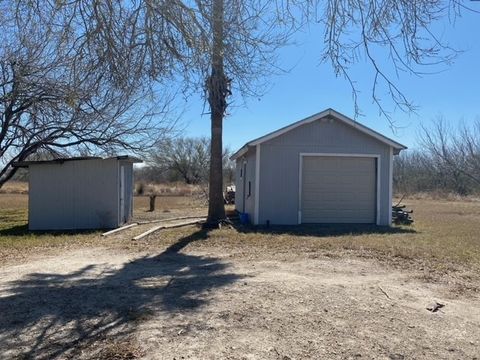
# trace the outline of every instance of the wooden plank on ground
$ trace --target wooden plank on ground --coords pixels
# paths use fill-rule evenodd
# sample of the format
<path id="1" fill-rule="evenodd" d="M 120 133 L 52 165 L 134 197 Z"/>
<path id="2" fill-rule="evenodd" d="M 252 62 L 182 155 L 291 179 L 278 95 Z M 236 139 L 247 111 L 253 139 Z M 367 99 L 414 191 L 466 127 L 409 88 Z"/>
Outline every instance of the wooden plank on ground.
<path id="1" fill-rule="evenodd" d="M 193 219 L 204 218 L 207 216 L 182 216 L 184 217 L 180 217 L 161 219 L 149 220 L 143 221 L 139 221 L 138 224 L 141 224 L 139 225 L 154 223 L 171 221 L 189 219 Z"/>
<path id="2" fill-rule="evenodd" d="M 198 217 L 194 220 L 191 220 L 178 223 L 170 224 L 165 224 L 153 227 L 145 232 L 138 235 L 131 239 L 135 241 L 143 238 L 148 235 L 152 234 L 152 233 L 162 229 L 174 228 L 179 227 L 190 225 L 193 225 L 198 223 L 206 219 L 203 217 Z"/>
<path id="3" fill-rule="evenodd" d="M 119 228 L 108 231 L 102 234 L 102 236 L 106 236 L 122 231 L 127 229 L 138 225 L 138 223 L 133 223 Z"/>

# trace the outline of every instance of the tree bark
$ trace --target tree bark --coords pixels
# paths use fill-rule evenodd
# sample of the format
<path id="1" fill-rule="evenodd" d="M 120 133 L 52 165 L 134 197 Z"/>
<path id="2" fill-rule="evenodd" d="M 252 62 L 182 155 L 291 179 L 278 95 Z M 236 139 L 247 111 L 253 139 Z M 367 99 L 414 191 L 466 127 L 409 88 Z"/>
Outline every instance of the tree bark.
<path id="1" fill-rule="evenodd" d="M 210 161 L 209 188 L 209 204 L 208 215 L 206 225 L 210 227 L 217 227 L 219 222 L 225 218 L 225 213 L 223 197 L 223 166 L 222 162 L 223 154 L 222 138 L 223 120 L 227 105 L 226 99 L 230 92 L 228 86 L 228 80 L 224 73 L 224 48 L 223 44 L 224 40 L 224 0 L 214 0 L 213 3 L 212 13 L 213 17 L 212 22 L 213 37 L 212 46 L 212 65 L 211 74 L 207 82 L 207 92 L 211 113 L 211 138 Z"/>

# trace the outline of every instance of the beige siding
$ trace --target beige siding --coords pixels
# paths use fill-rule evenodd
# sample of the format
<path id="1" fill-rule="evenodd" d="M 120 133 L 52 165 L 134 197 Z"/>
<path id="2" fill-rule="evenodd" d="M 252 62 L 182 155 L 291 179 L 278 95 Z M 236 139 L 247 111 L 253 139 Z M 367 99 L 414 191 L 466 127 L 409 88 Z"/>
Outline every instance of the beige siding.
<path id="1" fill-rule="evenodd" d="M 265 224 L 268 220 L 273 224 L 297 224 L 300 207 L 299 200 L 299 189 L 300 153 L 326 153 L 379 155 L 380 178 L 379 225 L 388 225 L 391 208 L 391 200 L 389 196 L 389 182 L 390 150 L 389 146 L 337 120 L 322 119 L 311 123 L 300 126 L 282 135 L 261 144 L 260 173 L 259 224 Z"/>

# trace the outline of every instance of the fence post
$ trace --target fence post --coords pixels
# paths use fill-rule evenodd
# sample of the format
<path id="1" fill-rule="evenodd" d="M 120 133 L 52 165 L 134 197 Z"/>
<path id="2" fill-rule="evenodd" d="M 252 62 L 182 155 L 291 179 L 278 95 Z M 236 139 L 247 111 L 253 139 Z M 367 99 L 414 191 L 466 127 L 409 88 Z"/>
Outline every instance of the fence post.
<path id="1" fill-rule="evenodd" d="M 158 195 L 149 195 L 149 200 L 150 198 L 149 205 L 149 211 L 151 212 L 155 211 L 155 204 L 156 196 Z"/>

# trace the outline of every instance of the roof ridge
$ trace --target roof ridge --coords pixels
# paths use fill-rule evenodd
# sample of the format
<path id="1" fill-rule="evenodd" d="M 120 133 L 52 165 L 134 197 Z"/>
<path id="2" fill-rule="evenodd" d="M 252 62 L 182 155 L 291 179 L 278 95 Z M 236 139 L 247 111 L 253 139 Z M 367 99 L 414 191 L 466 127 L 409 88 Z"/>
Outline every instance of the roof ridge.
<path id="1" fill-rule="evenodd" d="M 327 109 L 307 117 L 259 137 L 248 142 L 230 157 L 231 160 L 234 160 L 245 153 L 249 147 L 265 142 L 292 130 L 297 127 L 320 119 L 328 115 L 332 116 L 341 121 L 370 136 L 375 138 L 380 141 L 389 145 L 400 151 L 406 149 L 407 147 L 388 137 L 370 128 L 356 120 L 352 119 L 332 108 L 327 108 Z"/>

